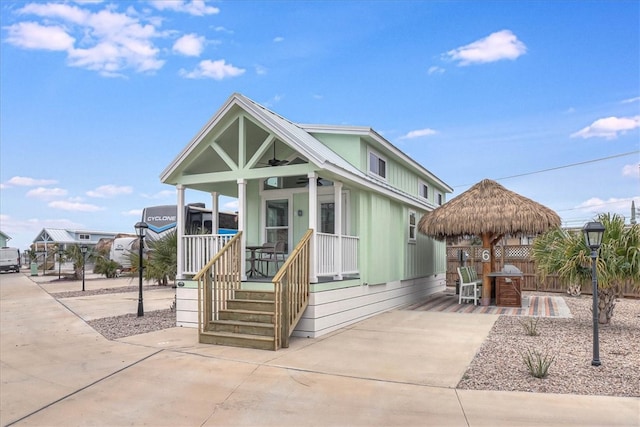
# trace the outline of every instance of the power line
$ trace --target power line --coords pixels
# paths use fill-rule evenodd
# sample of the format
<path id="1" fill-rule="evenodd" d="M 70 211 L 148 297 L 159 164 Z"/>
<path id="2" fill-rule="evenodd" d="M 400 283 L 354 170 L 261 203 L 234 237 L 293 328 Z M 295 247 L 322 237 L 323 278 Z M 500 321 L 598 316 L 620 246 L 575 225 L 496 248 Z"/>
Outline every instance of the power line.
<path id="1" fill-rule="evenodd" d="M 637 150 L 629 152 L 601 158 L 580 162 L 567 165 L 550 168 L 536 171 L 503 177 L 493 179 L 496 181 L 504 180 L 514 178 L 536 174 L 557 170 L 578 166 L 586 164 L 598 162 L 612 159 L 627 156 L 634 154 L 640 153 L 640 150 Z M 454 188 L 464 187 L 474 184 L 466 184 L 462 185 L 458 185 L 452 187 Z"/>

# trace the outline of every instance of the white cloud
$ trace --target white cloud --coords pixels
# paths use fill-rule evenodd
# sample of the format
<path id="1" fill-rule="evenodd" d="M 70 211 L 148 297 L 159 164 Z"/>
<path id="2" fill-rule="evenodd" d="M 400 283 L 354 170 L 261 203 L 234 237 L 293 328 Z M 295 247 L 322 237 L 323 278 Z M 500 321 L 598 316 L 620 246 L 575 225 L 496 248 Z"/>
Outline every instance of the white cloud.
<path id="1" fill-rule="evenodd" d="M 622 175 L 626 177 L 640 178 L 640 162 L 639 164 L 635 164 L 625 165 L 622 170 Z"/>
<path id="2" fill-rule="evenodd" d="M 584 139 L 594 137 L 602 137 L 608 139 L 615 139 L 620 135 L 637 128 L 640 127 L 640 116 L 636 116 L 634 117 L 609 117 L 596 120 L 590 125 L 571 135 L 571 138 L 575 138 L 580 137 Z"/>
<path id="3" fill-rule="evenodd" d="M 206 40 L 204 37 L 193 34 L 188 34 L 181 37 L 174 43 L 173 47 L 173 51 L 186 56 L 200 56 L 204 48 Z"/>
<path id="4" fill-rule="evenodd" d="M 256 65 L 255 67 L 255 71 L 257 75 L 263 75 L 267 74 L 268 71 L 267 68 L 261 65 Z"/>
<path id="5" fill-rule="evenodd" d="M 9 35 L 7 42 L 19 47 L 33 49 L 65 51 L 69 65 L 96 71 L 105 76 L 120 76 L 123 70 L 132 69 L 138 72 L 150 72 L 160 69 L 166 61 L 159 59 L 160 49 L 155 46 L 153 40 L 164 35 L 157 32 L 155 25 L 143 22 L 143 18 L 130 7 L 126 13 L 116 13 L 116 6 L 112 5 L 96 12 L 68 4 L 56 3 L 31 3 L 17 11 L 18 16 L 33 15 L 41 18 L 43 23 L 31 22 L 21 22 L 7 27 Z M 159 23 L 152 16 L 148 21 Z"/>
<path id="6" fill-rule="evenodd" d="M 103 210 L 105 208 L 94 205 L 77 202 L 67 201 L 53 201 L 48 204 L 49 207 L 56 209 L 71 211 L 84 212 L 94 212 Z"/>
<path id="7" fill-rule="evenodd" d="M 414 130 L 409 132 L 405 135 L 400 137 L 399 139 L 411 139 L 423 137 L 433 135 L 437 133 L 438 132 L 434 130 L 429 128 L 425 128 L 425 129 Z"/>
<path id="8" fill-rule="evenodd" d="M 239 204 L 237 200 L 233 200 L 226 203 L 224 203 L 221 210 L 224 211 L 233 212 L 237 212 Z"/>
<path id="9" fill-rule="evenodd" d="M 22 22 L 7 27 L 8 35 L 7 42 L 16 46 L 27 49 L 38 49 L 56 51 L 66 51 L 72 48 L 75 42 L 74 38 L 68 34 L 64 28 L 56 26 L 44 26 L 34 22 Z"/>
<path id="10" fill-rule="evenodd" d="M 448 51 L 445 56 L 454 61 L 458 61 L 458 66 L 463 66 L 480 63 L 488 63 L 506 59 L 513 60 L 526 53 L 527 48 L 510 30 L 503 30 L 498 32 L 493 33 L 486 37 L 464 46 Z"/>
<path id="11" fill-rule="evenodd" d="M 39 179 L 27 177 L 15 176 L 6 181 L 8 186 L 42 186 L 56 184 L 57 182 L 56 180 L 48 179 Z"/>
<path id="12" fill-rule="evenodd" d="M 183 69 L 180 70 L 180 75 L 186 78 L 211 78 L 217 80 L 222 80 L 229 77 L 235 77 L 243 74 L 245 70 L 226 63 L 224 59 L 215 61 L 207 60 L 201 61 L 196 69 L 190 72 Z"/>
<path id="13" fill-rule="evenodd" d="M 427 71 L 429 75 L 439 74 L 443 74 L 445 71 L 445 69 L 437 66 L 433 66 L 429 67 L 428 71 Z"/>
<path id="14" fill-rule="evenodd" d="M 610 198 L 606 200 L 594 197 L 578 205 L 577 208 L 586 212 L 599 213 L 606 212 L 619 213 L 625 216 L 629 214 L 632 201 L 635 201 L 636 207 L 640 202 L 640 197 L 620 198 Z"/>
<path id="15" fill-rule="evenodd" d="M 278 36 L 273 39 L 273 42 L 278 43 L 283 42 L 285 40 L 284 37 Z"/>
<path id="16" fill-rule="evenodd" d="M 149 2 L 159 10 L 171 10 L 177 12 L 181 12 L 196 16 L 202 16 L 220 13 L 220 9 L 212 6 L 207 6 L 205 0 L 193 0 L 189 1 L 181 0 L 157 0 Z"/>
<path id="17" fill-rule="evenodd" d="M 142 213 L 142 209 L 134 209 L 127 211 L 123 211 L 122 214 L 126 216 L 132 216 L 136 217 L 141 218 Z"/>
<path id="18" fill-rule="evenodd" d="M 640 102 L 640 97 L 635 97 L 633 98 L 626 99 L 622 101 L 620 102 L 624 104 L 629 103 Z"/>
<path id="19" fill-rule="evenodd" d="M 165 199 L 169 197 L 171 197 L 175 198 L 176 196 L 176 190 L 163 190 L 159 192 L 154 194 L 148 195 L 150 194 L 142 194 L 142 197 L 149 199 Z"/>
<path id="20" fill-rule="evenodd" d="M 130 194 L 133 192 L 133 188 L 129 186 L 104 185 L 85 193 L 90 197 L 99 198 L 105 198 L 112 197 L 124 194 Z"/>
<path id="21" fill-rule="evenodd" d="M 59 188 L 51 188 L 39 187 L 28 191 L 26 194 L 27 197 L 30 197 L 42 199 L 48 199 L 58 197 L 63 197 L 67 195 L 67 190 Z"/>

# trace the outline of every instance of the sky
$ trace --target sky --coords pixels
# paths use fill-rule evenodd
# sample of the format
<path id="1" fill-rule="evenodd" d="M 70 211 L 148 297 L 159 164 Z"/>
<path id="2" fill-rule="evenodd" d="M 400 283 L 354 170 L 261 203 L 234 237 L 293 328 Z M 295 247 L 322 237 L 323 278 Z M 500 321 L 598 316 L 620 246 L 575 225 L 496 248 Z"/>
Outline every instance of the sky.
<path id="1" fill-rule="evenodd" d="M 0 230 L 11 237 L 9 245 L 26 250 L 44 227 L 132 233 L 145 206 L 177 203 L 175 188 L 161 183 L 159 176 L 233 92 L 241 93 L 294 122 L 371 127 L 454 189 L 448 200 L 487 177 L 558 212 L 565 226 L 581 227 L 601 212 L 618 213 L 630 221 L 632 200 L 640 209 L 640 1 L 168 1 L 6 1 L 0 2 Z M 210 202 L 209 195 L 187 190 L 187 202 Z M 221 209 L 234 211 L 234 200 L 223 198 Z"/>

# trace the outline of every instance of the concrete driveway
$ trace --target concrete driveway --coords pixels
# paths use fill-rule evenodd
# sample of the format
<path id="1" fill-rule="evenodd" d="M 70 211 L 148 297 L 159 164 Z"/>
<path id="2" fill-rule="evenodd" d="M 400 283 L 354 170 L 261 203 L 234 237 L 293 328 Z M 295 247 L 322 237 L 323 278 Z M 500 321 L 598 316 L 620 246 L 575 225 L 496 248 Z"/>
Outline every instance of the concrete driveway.
<path id="1" fill-rule="evenodd" d="M 477 426 L 551 425 L 640 426 L 640 399 L 625 398 L 458 390 L 454 389 L 494 322 L 497 316 L 407 311 L 391 311 L 317 339 L 292 338 L 290 348 L 275 352 L 198 344 L 195 329 L 176 328 L 109 341 L 89 327 L 83 319 L 55 300 L 26 275 L 0 275 L 0 423 L 4 425 L 144 425 L 191 426 L 196 425 L 285 426 L 292 425 Z"/>

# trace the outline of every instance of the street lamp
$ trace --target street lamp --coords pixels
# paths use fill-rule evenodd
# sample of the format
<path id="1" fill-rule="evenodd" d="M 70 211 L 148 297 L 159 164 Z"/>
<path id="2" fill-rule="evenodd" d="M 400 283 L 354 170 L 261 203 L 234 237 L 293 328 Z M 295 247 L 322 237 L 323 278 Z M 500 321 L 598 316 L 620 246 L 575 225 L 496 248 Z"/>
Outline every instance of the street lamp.
<path id="1" fill-rule="evenodd" d="M 135 224 L 136 233 L 139 238 L 139 293 L 137 315 L 139 317 L 144 316 L 143 303 L 143 295 L 142 291 L 143 277 L 143 255 L 144 239 L 148 226 L 145 222 L 139 222 Z"/>
<path id="2" fill-rule="evenodd" d="M 84 293 L 85 289 L 85 270 L 86 258 L 86 254 L 88 249 L 86 245 L 81 245 L 80 248 L 83 257 L 82 272 L 82 290 Z"/>
<path id="3" fill-rule="evenodd" d="M 592 309 L 593 319 L 593 358 L 591 364 L 594 366 L 600 366 L 601 362 L 599 356 L 598 316 L 598 294 L 597 271 L 597 264 L 596 260 L 598 255 L 598 250 L 601 245 L 603 234 L 606 228 L 599 222 L 588 222 L 583 228 L 586 244 L 591 250 L 592 266 L 592 295 L 593 305 Z"/>

